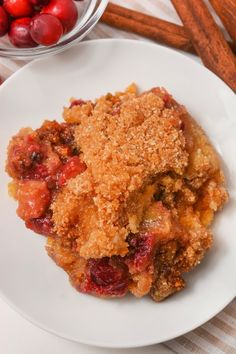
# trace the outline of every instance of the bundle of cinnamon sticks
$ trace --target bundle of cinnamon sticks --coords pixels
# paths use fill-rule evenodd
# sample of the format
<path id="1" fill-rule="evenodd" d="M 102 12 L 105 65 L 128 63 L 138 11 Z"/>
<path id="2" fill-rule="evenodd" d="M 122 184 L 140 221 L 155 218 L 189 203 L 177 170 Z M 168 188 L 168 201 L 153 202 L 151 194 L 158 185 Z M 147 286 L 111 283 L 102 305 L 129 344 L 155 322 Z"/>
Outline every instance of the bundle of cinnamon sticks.
<path id="1" fill-rule="evenodd" d="M 149 15 L 116 5 L 110 2 L 102 17 L 101 21 L 111 26 L 138 34 L 169 46 L 189 52 L 195 53 L 199 55 L 205 65 L 223 80 L 236 92 L 236 58 L 234 54 L 236 51 L 236 0 L 210 0 L 211 5 L 221 20 L 232 39 L 231 43 L 226 41 L 221 31 L 218 27 L 206 5 L 204 0 L 171 0 L 177 12 L 183 23 L 183 27 Z"/>

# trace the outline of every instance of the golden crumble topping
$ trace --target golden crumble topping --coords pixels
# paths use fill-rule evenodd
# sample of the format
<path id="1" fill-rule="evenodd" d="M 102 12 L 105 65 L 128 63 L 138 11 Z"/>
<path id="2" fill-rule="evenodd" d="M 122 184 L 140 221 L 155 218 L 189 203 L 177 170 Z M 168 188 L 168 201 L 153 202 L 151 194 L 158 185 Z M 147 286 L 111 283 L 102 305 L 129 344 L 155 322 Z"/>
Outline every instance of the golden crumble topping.
<path id="1" fill-rule="evenodd" d="M 185 142 L 178 111 L 176 115 L 175 108 L 165 108 L 164 100 L 151 91 L 140 96 L 129 94 L 123 97 L 116 108 L 115 114 L 112 102 L 103 97 L 97 101 L 93 110 L 88 117 L 81 116 L 80 122 L 75 131 L 75 140 L 82 153 L 82 157 L 87 166 L 87 170 L 69 182 L 67 188 L 52 207 L 56 229 L 57 233 L 66 234 L 76 220 L 70 221 L 65 213 L 61 211 L 63 203 L 68 211 L 67 202 L 73 210 L 73 218 L 80 219 L 80 227 L 83 227 L 81 220 L 87 225 L 89 220 L 93 219 L 93 230 L 83 231 L 83 240 L 79 240 L 80 255 L 86 258 L 97 258 L 115 255 L 125 255 L 128 250 L 126 240 L 127 234 L 135 228 L 138 232 L 138 225 L 133 225 L 128 221 L 135 218 L 139 207 L 139 203 L 135 203 L 146 187 L 157 175 L 167 172 L 173 172 L 182 175 L 187 165 L 188 155 L 185 149 Z M 91 210 L 91 214 L 84 210 L 85 215 L 83 216 L 76 205 L 82 204 L 85 198 Z M 58 202 L 60 214 L 57 218 Z M 150 203 L 151 198 L 147 198 L 147 204 Z"/>

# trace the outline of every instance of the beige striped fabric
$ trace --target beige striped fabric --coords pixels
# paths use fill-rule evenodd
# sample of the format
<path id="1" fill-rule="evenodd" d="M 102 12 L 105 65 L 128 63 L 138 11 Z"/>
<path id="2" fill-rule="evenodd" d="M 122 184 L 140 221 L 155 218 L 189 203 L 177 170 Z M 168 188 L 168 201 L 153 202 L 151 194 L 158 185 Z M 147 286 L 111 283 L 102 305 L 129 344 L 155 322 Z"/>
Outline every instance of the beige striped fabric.
<path id="1" fill-rule="evenodd" d="M 191 332 L 185 335 L 165 343 L 163 344 L 175 353 L 182 354 L 192 353 L 201 354 L 220 354 L 224 353 L 231 354 L 236 354 L 236 299 L 231 304 L 226 307 L 223 311 L 214 318 L 202 326 Z M 169 21 L 180 23 L 180 21 L 174 9 L 171 4 L 170 0 L 111 0 L 115 3 L 157 16 Z M 133 38 L 139 40 L 146 40 L 136 35 L 115 29 L 99 23 L 87 37 L 86 40 L 90 39 L 105 38 Z M 27 63 L 26 62 L 17 60 L 9 60 L 4 58 L 0 58 L 0 77 L 5 80 L 16 71 Z M 218 18 L 216 17 L 218 24 L 221 25 Z M 0 44 L 6 39 L 0 39 Z"/>

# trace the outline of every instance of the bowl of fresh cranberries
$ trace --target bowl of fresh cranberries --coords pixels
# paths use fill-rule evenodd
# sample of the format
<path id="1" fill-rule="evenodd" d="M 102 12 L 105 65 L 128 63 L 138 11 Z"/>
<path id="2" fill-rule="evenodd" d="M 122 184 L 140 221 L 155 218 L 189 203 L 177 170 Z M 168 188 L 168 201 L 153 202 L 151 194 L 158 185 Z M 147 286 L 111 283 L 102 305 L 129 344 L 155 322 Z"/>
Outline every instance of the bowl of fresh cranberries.
<path id="1" fill-rule="evenodd" d="M 70 46 L 81 39 L 90 32 L 90 31 L 97 22 L 105 10 L 108 0 L 0 0 L 0 56 L 29 59 L 59 52 Z"/>

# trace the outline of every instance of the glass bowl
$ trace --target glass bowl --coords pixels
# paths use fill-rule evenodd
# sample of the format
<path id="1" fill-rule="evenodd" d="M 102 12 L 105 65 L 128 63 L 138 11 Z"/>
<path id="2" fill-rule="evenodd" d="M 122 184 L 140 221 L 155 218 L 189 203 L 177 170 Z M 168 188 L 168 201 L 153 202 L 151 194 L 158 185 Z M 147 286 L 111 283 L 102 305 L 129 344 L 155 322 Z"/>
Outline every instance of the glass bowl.
<path id="1" fill-rule="evenodd" d="M 50 46 L 40 46 L 32 48 L 19 48 L 12 46 L 6 35 L 0 39 L 0 57 L 3 57 L 19 59 L 33 59 L 48 55 L 57 53 L 62 51 L 69 47 L 75 43 L 81 40 L 89 33 L 98 21 L 102 15 L 106 7 L 108 0 L 85 0 L 81 1 L 76 1 L 75 3 L 78 9 L 79 14 L 79 18 L 74 28 L 68 33 L 63 36 L 62 37 L 59 42 L 54 45 Z"/>

